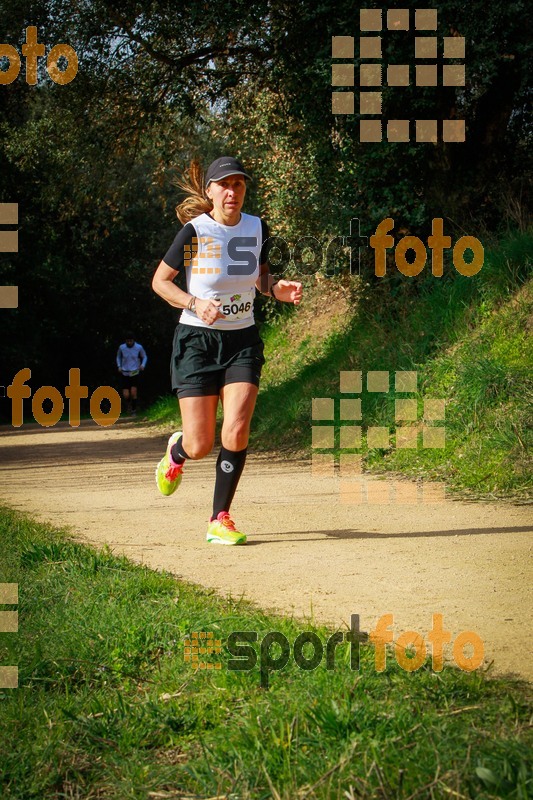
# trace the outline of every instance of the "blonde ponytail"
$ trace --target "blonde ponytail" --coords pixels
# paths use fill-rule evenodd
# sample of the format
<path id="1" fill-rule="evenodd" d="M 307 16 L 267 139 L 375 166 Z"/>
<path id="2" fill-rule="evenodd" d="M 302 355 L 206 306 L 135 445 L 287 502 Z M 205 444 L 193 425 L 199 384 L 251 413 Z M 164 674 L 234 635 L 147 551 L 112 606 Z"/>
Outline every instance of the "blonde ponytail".
<path id="1" fill-rule="evenodd" d="M 201 214 L 210 212 L 213 208 L 213 204 L 207 196 L 205 192 L 204 177 L 203 171 L 199 161 L 195 159 L 191 163 L 188 169 L 182 178 L 175 181 L 176 185 L 187 193 L 188 197 L 176 206 L 176 211 L 179 221 L 184 225 Z"/>

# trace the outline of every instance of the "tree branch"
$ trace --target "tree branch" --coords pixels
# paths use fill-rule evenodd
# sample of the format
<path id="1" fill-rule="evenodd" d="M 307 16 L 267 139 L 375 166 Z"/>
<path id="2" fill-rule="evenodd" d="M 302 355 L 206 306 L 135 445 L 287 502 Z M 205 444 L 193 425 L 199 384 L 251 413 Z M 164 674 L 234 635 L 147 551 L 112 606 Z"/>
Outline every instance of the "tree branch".
<path id="1" fill-rule="evenodd" d="M 204 47 L 180 57 L 172 57 L 157 49 L 141 36 L 133 32 L 132 26 L 128 21 L 114 13 L 110 15 L 113 22 L 119 27 L 123 29 L 130 40 L 135 42 L 141 46 L 143 50 L 155 60 L 179 71 L 194 64 L 220 56 L 235 57 L 242 55 L 252 55 L 263 58 L 269 54 L 254 45 L 231 47 L 224 45 L 213 45 Z"/>

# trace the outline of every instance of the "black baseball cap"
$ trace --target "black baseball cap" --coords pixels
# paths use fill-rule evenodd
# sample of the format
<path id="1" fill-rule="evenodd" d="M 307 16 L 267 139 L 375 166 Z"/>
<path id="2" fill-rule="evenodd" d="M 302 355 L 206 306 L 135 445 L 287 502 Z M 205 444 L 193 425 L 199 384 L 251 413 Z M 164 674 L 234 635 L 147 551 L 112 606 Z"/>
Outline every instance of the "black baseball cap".
<path id="1" fill-rule="evenodd" d="M 238 174 L 242 175 L 246 178 L 251 179 L 251 176 L 246 173 L 241 162 L 232 157 L 222 156 L 211 163 L 206 174 L 206 186 L 212 181 L 217 181 L 229 176 L 230 175 Z"/>

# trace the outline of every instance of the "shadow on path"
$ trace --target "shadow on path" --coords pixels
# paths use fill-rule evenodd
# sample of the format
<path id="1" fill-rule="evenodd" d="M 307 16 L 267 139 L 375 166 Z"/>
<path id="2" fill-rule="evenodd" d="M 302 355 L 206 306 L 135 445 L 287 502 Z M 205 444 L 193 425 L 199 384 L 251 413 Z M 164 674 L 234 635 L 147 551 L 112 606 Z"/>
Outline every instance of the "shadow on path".
<path id="1" fill-rule="evenodd" d="M 509 533 L 533 533 L 533 526 L 515 526 L 513 527 L 483 528 L 460 529 L 410 532 L 387 533 L 358 531 L 348 529 L 340 530 L 321 530 L 312 533 L 334 540 L 353 539 L 403 539 L 446 537 L 480 535 L 488 534 L 495 535 Z M 269 539 L 259 542 L 248 542 L 248 544 L 259 544 L 274 543 L 281 540 L 286 541 L 287 537 L 294 537 L 294 541 L 324 541 L 323 538 L 308 537 L 309 531 L 287 531 L 273 539 Z M 259 537 L 272 535 L 268 533 L 264 534 L 255 534 Z"/>

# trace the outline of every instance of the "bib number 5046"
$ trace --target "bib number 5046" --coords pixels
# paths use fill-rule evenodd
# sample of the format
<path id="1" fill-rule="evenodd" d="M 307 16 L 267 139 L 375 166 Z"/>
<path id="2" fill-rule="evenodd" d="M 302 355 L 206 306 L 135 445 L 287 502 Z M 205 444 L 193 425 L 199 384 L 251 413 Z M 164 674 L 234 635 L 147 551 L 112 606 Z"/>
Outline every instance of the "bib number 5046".
<path id="1" fill-rule="evenodd" d="M 241 314 L 249 312 L 252 304 L 251 302 L 247 302 L 246 304 L 242 303 L 240 305 L 236 303 L 228 304 L 223 305 L 221 311 L 226 316 Z"/>

